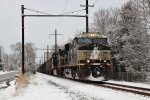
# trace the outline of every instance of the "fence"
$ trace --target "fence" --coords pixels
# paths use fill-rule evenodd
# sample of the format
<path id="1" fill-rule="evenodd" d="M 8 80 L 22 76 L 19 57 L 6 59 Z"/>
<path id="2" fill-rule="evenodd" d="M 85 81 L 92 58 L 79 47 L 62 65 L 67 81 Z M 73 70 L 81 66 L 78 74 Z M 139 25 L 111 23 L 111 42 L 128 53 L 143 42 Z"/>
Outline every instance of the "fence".
<path id="1" fill-rule="evenodd" d="M 150 82 L 150 72 L 145 73 L 143 72 L 109 72 L 108 75 L 109 79 L 119 80 L 123 81 L 136 82 Z"/>

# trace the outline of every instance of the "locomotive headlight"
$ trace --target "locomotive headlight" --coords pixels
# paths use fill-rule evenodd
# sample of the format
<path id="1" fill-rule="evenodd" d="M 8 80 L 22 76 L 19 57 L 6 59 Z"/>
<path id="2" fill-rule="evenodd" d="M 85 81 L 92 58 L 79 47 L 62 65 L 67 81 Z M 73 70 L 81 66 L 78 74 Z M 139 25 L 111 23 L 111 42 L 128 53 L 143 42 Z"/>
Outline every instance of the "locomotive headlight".
<path id="1" fill-rule="evenodd" d="M 90 63 L 90 60 L 88 58 L 87 63 Z"/>
<path id="2" fill-rule="evenodd" d="M 96 34 L 92 34 L 89 36 L 93 37 L 96 37 Z"/>

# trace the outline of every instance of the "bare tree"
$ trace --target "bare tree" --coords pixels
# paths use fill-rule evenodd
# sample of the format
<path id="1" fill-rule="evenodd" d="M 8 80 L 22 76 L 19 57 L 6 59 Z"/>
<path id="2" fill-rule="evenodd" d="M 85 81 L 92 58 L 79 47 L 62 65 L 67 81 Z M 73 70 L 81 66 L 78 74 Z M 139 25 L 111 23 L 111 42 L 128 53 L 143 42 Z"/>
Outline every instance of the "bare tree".
<path id="1" fill-rule="evenodd" d="M 109 33 L 113 33 L 116 29 L 118 25 L 118 21 L 120 16 L 120 9 L 116 8 L 114 9 L 99 9 L 96 13 L 95 11 L 94 18 L 94 19 L 92 27 L 93 31 L 96 31 L 106 35 L 107 36 L 109 36 Z"/>
<path id="2" fill-rule="evenodd" d="M 36 55 L 35 51 L 36 49 L 32 43 L 26 43 L 25 46 L 25 65 L 26 71 L 30 71 L 32 67 L 35 67 L 35 59 Z M 11 45 L 11 48 L 13 52 L 12 56 L 13 54 L 13 57 L 14 55 L 13 60 L 14 65 L 18 65 L 18 67 L 21 67 L 22 61 L 22 44 L 20 43 L 16 43 L 15 45 Z"/>
<path id="3" fill-rule="evenodd" d="M 94 19 L 93 28 L 94 30 L 100 32 L 104 34 L 106 33 L 106 29 L 108 21 L 108 19 L 110 15 L 110 13 L 108 9 L 104 10 L 105 9 L 99 9 L 94 15 Z"/>

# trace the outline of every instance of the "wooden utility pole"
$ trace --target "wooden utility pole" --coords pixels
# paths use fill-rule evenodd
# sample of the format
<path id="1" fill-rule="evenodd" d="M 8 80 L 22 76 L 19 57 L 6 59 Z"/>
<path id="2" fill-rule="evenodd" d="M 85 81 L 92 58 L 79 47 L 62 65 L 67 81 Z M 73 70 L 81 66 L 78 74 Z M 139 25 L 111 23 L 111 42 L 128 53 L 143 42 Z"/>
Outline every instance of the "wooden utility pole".
<path id="1" fill-rule="evenodd" d="M 86 16 L 87 14 L 86 19 L 86 33 L 90 32 L 89 31 L 89 27 L 88 24 L 89 26 L 88 17 L 88 0 L 86 0 Z"/>
<path id="2" fill-rule="evenodd" d="M 88 20 L 89 7 L 94 7 L 94 5 L 89 5 L 89 4 L 88 0 L 86 0 L 86 5 L 80 5 L 81 7 L 85 7 L 86 9 L 85 8 L 86 12 L 86 33 L 90 32 L 89 31 L 89 18 Z"/>
<path id="3" fill-rule="evenodd" d="M 49 58 L 49 46 L 47 44 L 47 62 Z"/>
<path id="4" fill-rule="evenodd" d="M 57 53 L 57 47 L 58 49 L 57 44 L 57 35 L 63 35 L 61 34 L 57 34 L 57 30 L 55 28 L 55 34 L 48 34 L 51 35 L 55 35 L 55 53 Z"/>
<path id="5" fill-rule="evenodd" d="M 24 5 L 21 5 L 22 17 L 22 74 L 26 73 L 25 72 L 24 67 L 24 15 L 23 17 L 24 13 Z"/>

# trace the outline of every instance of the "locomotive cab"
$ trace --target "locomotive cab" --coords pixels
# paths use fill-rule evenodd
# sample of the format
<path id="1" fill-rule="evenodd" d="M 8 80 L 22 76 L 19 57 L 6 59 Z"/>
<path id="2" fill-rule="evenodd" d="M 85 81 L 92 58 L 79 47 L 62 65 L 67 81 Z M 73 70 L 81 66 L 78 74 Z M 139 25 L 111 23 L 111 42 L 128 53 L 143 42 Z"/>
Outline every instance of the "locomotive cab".
<path id="1" fill-rule="evenodd" d="M 75 38 L 73 42 L 73 48 L 72 48 L 74 52 L 77 56 L 76 57 L 76 61 L 77 71 L 76 75 L 79 79 L 83 80 L 87 80 L 98 81 L 106 80 L 106 75 L 108 68 L 109 70 L 109 65 L 111 65 L 110 56 L 110 47 L 108 45 L 107 38 L 103 35 L 99 33 L 85 33 Z"/>

